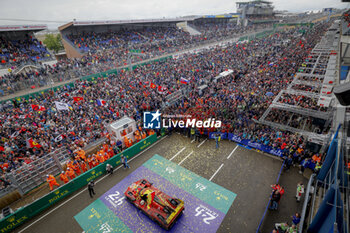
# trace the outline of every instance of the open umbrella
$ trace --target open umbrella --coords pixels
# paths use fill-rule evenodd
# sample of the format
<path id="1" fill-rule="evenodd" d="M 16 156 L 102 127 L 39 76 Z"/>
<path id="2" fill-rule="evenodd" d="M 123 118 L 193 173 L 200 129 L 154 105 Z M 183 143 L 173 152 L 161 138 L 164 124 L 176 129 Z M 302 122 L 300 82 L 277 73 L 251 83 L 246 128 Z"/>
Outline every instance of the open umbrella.
<path id="1" fill-rule="evenodd" d="M 275 95 L 271 92 L 268 92 L 264 95 L 269 96 L 273 96 Z"/>

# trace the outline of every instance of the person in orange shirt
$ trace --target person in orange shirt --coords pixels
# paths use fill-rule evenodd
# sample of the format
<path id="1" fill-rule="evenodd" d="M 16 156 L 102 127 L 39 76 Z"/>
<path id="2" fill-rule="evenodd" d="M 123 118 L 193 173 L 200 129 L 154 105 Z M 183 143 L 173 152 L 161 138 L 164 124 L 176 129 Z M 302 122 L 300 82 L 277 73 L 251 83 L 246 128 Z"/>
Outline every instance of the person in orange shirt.
<path id="1" fill-rule="evenodd" d="M 95 156 L 94 154 L 94 158 L 98 161 L 100 161 L 100 155 L 99 150 L 96 154 Z"/>
<path id="2" fill-rule="evenodd" d="M 109 153 L 110 152 L 104 152 L 103 159 L 104 157 L 104 161 L 106 161 L 110 158 Z"/>
<path id="3" fill-rule="evenodd" d="M 141 140 L 141 136 L 139 131 L 138 130 L 135 132 L 135 136 L 136 142 L 139 142 Z"/>
<path id="4" fill-rule="evenodd" d="M 130 146 L 129 143 L 129 141 L 127 137 L 125 135 L 124 137 L 124 143 L 127 148 Z"/>
<path id="5" fill-rule="evenodd" d="M 60 178 L 65 184 L 69 182 L 69 180 L 67 176 L 63 170 L 60 175 Z"/>
<path id="6" fill-rule="evenodd" d="M 103 163 L 105 161 L 104 156 L 104 154 L 100 153 L 99 158 L 99 163 Z"/>
<path id="7" fill-rule="evenodd" d="M 129 142 L 129 146 L 132 146 L 133 145 L 133 141 L 130 137 Z"/>
<path id="8" fill-rule="evenodd" d="M 87 171 L 88 170 L 87 167 L 86 163 L 84 161 L 80 161 L 80 166 L 83 172 L 83 173 Z"/>
<path id="9" fill-rule="evenodd" d="M 317 154 L 316 154 L 312 156 L 312 160 L 316 163 L 321 161 L 321 156 L 317 156 Z"/>
<path id="10" fill-rule="evenodd" d="M 155 134 L 154 130 L 152 128 L 149 132 L 149 136 Z"/>
<path id="11" fill-rule="evenodd" d="M 68 177 L 70 177 L 71 180 L 75 178 L 75 175 L 74 170 L 68 167 L 66 173 Z"/>
<path id="12" fill-rule="evenodd" d="M 71 159 L 67 164 L 67 168 L 69 168 L 73 169 L 73 162 Z"/>
<path id="13" fill-rule="evenodd" d="M 81 170 L 80 169 L 77 161 L 76 160 L 73 164 L 73 169 L 74 171 L 77 175 L 78 177 L 81 173 Z"/>
<path id="14" fill-rule="evenodd" d="M 107 152 L 109 147 L 107 143 L 104 143 L 103 146 L 103 151 L 106 152 Z"/>
<path id="15" fill-rule="evenodd" d="M 54 176 L 52 175 L 47 175 L 46 177 L 48 178 L 46 179 L 49 185 L 50 189 L 51 192 L 53 190 L 53 186 L 58 186 L 58 187 L 60 186 L 57 182 Z"/>
<path id="16" fill-rule="evenodd" d="M 146 132 L 141 132 L 142 139 L 145 139 L 147 136 Z"/>
<path id="17" fill-rule="evenodd" d="M 81 148 L 78 152 L 77 151 L 78 155 L 82 160 L 86 161 L 86 154 L 84 150 L 82 149 Z"/>
<path id="18" fill-rule="evenodd" d="M 109 158 L 112 158 L 114 156 L 114 152 L 112 146 L 109 146 L 107 153 Z"/>
<path id="19" fill-rule="evenodd" d="M 92 162 L 93 158 L 90 154 L 87 159 L 88 165 L 89 165 L 89 169 L 91 169 L 93 167 L 93 163 Z"/>
<path id="20" fill-rule="evenodd" d="M 98 160 L 94 157 L 92 160 L 92 163 L 93 167 L 97 166 L 99 164 Z"/>

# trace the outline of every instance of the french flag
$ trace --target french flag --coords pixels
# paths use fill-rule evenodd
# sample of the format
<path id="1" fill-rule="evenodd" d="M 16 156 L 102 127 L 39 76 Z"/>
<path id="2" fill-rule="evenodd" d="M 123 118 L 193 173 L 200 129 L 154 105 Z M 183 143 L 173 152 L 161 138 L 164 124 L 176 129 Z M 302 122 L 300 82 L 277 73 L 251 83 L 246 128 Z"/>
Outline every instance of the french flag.
<path id="1" fill-rule="evenodd" d="M 190 81 L 189 80 L 182 77 L 181 76 L 180 81 L 182 84 L 188 84 Z"/>
<path id="2" fill-rule="evenodd" d="M 97 105 L 100 106 L 105 106 L 106 105 L 106 101 L 105 101 L 101 99 L 97 99 Z"/>

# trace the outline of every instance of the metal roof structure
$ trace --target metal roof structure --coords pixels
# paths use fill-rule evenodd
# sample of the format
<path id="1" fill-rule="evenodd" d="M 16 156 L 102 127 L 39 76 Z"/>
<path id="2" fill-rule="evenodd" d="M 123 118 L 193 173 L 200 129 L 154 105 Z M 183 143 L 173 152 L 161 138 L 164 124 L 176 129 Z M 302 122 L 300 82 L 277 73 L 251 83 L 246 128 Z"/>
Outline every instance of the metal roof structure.
<path id="1" fill-rule="evenodd" d="M 48 29 L 47 25 L 42 25 L 42 24 L 40 25 L 0 25 L 0 32 L 20 31 L 40 31 Z"/>

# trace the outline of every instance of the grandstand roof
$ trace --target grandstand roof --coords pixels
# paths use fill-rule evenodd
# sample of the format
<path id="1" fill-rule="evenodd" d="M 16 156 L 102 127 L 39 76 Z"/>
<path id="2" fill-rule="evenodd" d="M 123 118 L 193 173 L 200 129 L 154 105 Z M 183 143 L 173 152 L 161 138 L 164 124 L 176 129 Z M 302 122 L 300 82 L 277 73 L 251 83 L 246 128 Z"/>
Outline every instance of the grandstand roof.
<path id="1" fill-rule="evenodd" d="M 235 18 L 240 17 L 241 14 L 239 13 L 230 13 L 228 14 L 212 15 L 205 15 L 201 17 L 203 18 Z"/>
<path id="2" fill-rule="evenodd" d="M 0 32 L 11 31 L 41 31 L 47 29 L 47 25 L 0 25 Z"/>
<path id="3" fill-rule="evenodd" d="M 271 4 L 273 3 L 269 1 L 257 0 L 252 0 L 254 1 L 244 2 L 236 2 L 236 4 L 245 4 L 260 3 Z"/>
<path id="4" fill-rule="evenodd" d="M 147 19 L 127 20 L 108 20 L 88 21 L 73 21 L 63 25 L 59 27 L 59 30 L 62 30 L 68 27 L 73 26 L 78 26 L 107 25 L 129 24 L 144 23 L 160 23 L 165 22 L 163 23 L 170 22 L 174 22 L 191 21 L 197 18 L 200 18 L 200 16 L 191 16 L 189 17 L 170 18 L 156 19 Z"/>

